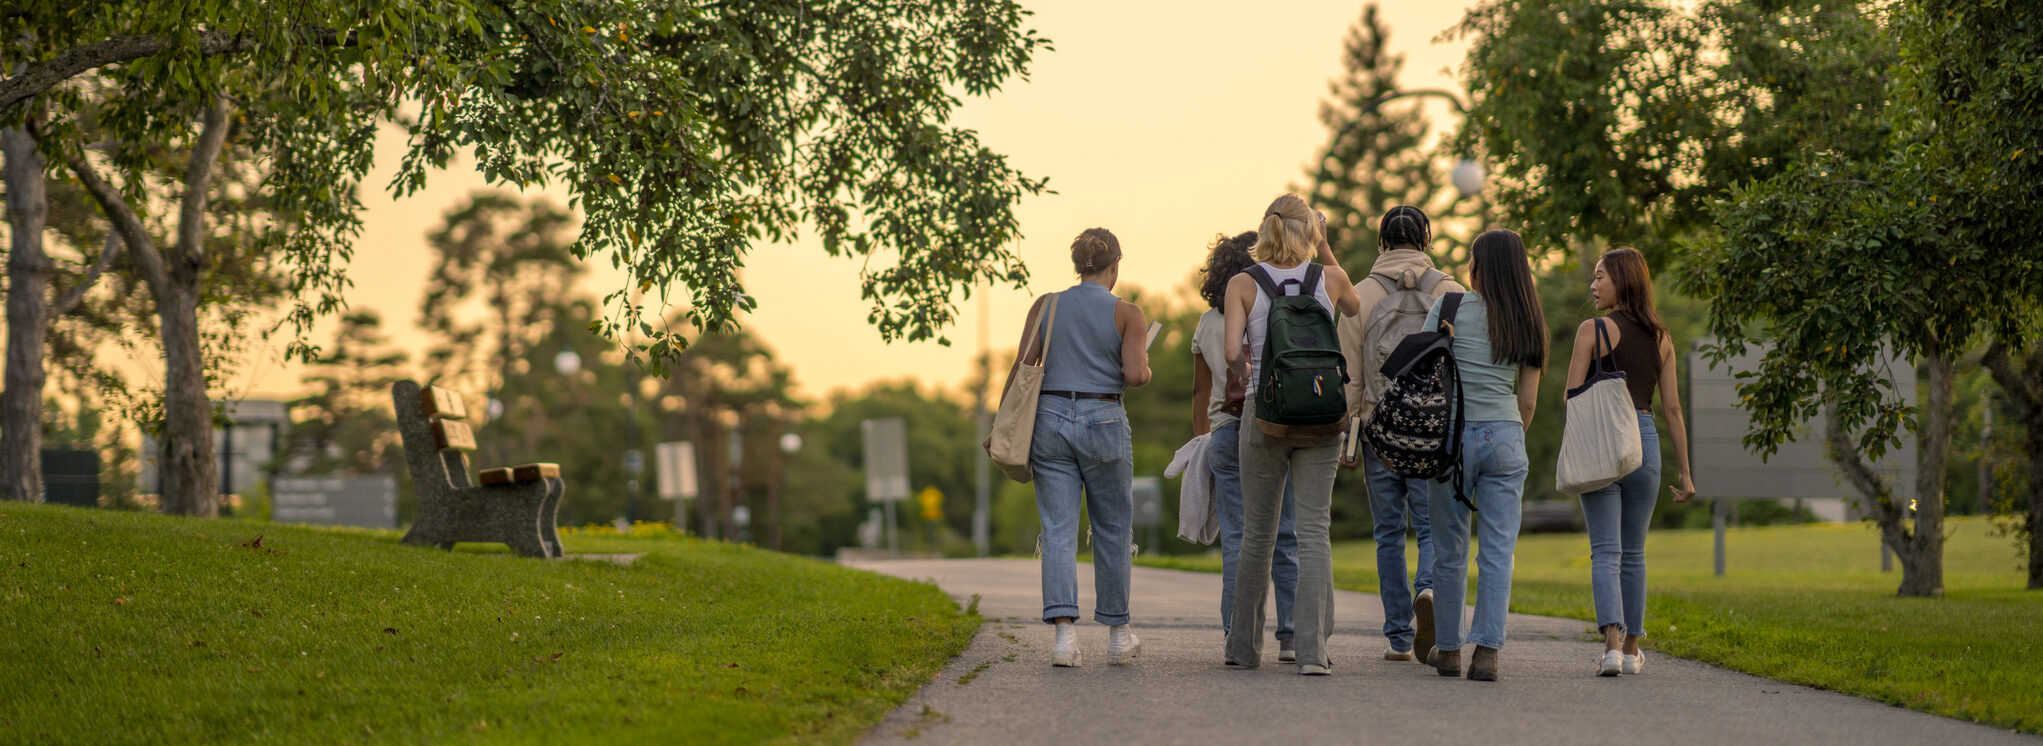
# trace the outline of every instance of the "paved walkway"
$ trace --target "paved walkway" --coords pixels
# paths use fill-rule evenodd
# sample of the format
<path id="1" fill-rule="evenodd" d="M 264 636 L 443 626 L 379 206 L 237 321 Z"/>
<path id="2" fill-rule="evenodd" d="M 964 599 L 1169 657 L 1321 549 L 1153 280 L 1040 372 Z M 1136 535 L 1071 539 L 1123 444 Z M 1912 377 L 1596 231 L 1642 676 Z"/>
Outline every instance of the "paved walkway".
<path id="1" fill-rule="evenodd" d="M 1277 663 L 1275 641 L 1267 642 L 1263 667 L 1244 671 L 1222 665 L 1217 574 L 1134 568 L 1132 609 L 1145 652 L 1128 667 L 1105 664 L 1105 627 L 1086 620 L 1079 629 L 1085 665 L 1072 670 L 1048 666 L 1051 629 L 1041 623 L 1038 566 L 1034 560 L 907 560 L 856 562 L 857 566 L 909 579 L 930 579 L 961 600 L 978 593 L 986 623 L 965 653 L 867 736 L 866 743 L 965 744 L 1335 743 L 1430 744 L 1776 744 L 1861 746 L 1865 744 L 2043 744 L 2040 739 L 1649 653 L 1645 674 L 1605 679 L 1593 675 L 1600 644 L 1583 621 L 1512 615 L 1498 683 L 1443 678 L 1417 663 L 1382 661 L 1381 604 L 1373 594 L 1337 592 L 1333 677 L 1298 677 L 1294 665 Z M 1080 565 L 1081 608 L 1091 611 L 1091 571 Z"/>

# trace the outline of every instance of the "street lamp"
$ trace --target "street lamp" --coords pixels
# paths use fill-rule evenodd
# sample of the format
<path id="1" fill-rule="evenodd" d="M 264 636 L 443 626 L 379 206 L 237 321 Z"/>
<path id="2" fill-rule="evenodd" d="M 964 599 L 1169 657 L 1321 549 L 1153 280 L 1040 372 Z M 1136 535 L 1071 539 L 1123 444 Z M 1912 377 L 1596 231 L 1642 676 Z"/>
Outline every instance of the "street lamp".
<path id="1" fill-rule="evenodd" d="M 582 362 L 580 356 L 571 349 L 564 349 L 554 357 L 554 368 L 563 376 L 572 376 L 579 372 Z"/>
<path id="2" fill-rule="evenodd" d="M 1482 165 L 1475 160 L 1463 158 L 1450 172 L 1450 180 L 1462 197 L 1472 197 L 1480 194 L 1486 182 L 1486 172 Z"/>

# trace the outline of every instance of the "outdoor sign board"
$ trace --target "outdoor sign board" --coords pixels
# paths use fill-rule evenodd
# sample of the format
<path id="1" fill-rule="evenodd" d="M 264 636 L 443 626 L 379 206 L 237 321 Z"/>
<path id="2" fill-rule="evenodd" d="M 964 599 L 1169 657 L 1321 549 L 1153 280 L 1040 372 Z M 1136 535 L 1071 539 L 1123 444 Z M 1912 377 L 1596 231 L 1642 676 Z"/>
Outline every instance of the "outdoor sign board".
<path id="1" fill-rule="evenodd" d="M 1134 477 L 1131 483 L 1133 506 L 1133 526 L 1144 527 L 1161 526 L 1163 515 L 1161 479 L 1157 477 Z"/>
<path id="2" fill-rule="evenodd" d="M 1689 354 L 1689 419 L 1694 467 L 1702 497 L 1746 499 L 1855 498 L 1827 456 L 1823 421 L 1820 417 L 1799 426 L 1794 440 L 1784 444 L 1767 460 L 1746 449 L 1741 441 L 1751 425 L 1748 413 L 1740 407 L 1737 373 L 1757 370 L 1762 351 L 1753 349 L 1714 368 L 1700 351 Z M 1897 495 L 1913 495 L 1917 445 L 1914 436 L 1905 434 L 1900 444 L 1889 451 L 1874 467 L 1893 483 Z M 1878 365 L 1908 404 L 1915 403 L 1916 371 L 1907 361 L 1889 357 Z"/>
<path id="3" fill-rule="evenodd" d="M 50 503 L 96 508 L 100 495 L 99 477 L 100 463 L 98 451 L 91 450 L 43 449 L 40 453 L 45 500 Z"/>
<path id="4" fill-rule="evenodd" d="M 905 440 L 905 421 L 901 418 L 865 419 L 861 424 L 866 482 L 868 499 L 880 502 L 890 502 L 908 499 L 910 491 Z"/>
<path id="5" fill-rule="evenodd" d="M 388 475 L 333 475 L 329 476 L 277 477 L 272 484 L 271 520 L 278 522 L 373 528 L 397 528 L 397 487 L 395 477 Z"/>
<path id="6" fill-rule="evenodd" d="M 692 442 L 668 442 L 657 444 L 655 453 L 657 489 L 660 497 L 665 500 L 694 499 L 698 494 L 696 458 Z"/>

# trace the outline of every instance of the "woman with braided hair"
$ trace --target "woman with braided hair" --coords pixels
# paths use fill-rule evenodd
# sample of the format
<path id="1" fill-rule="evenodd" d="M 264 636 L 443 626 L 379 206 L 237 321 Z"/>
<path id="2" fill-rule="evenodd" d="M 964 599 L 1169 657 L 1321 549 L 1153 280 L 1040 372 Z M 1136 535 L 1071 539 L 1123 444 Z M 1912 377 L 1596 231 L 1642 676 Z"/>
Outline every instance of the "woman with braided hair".
<path id="1" fill-rule="evenodd" d="M 1390 381 L 1380 372 L 1381 363 L 1406 335 L 1422 329 L 1423 318 L 1435 299 L 1449 293 L 1464 292 L 1466 288 L 1436 268 L 1426 251 L 1430 246 L 1430 221 L 1420 208 L 1402 204 L 1386 212 L 1378 223 L 1379 253 L 1368 274 L 1355 285 L 1363 313 L 1338 322 L 1349 381 L 1345 389 L 1352 418 L 1341 460 L 1342 469 L 1362 468 L 1368 483 L 1374 527 L 1380 595 L 1386 617 L 1381 631 L 1389 642 L 1382 656 L 1388 660 L 1413 660 L 1432 647 L 1434 637 L 1432 575 L 1433 547 L 1427 502 L 1434 482 L 1423 479 L 1403 479 L 1391 471 L 1363 439 L 1361 426 L 1369 418 Z M 1405 553 L 1407 524 L 1417 536 L 1417 572 L 1407 581 Z"/>

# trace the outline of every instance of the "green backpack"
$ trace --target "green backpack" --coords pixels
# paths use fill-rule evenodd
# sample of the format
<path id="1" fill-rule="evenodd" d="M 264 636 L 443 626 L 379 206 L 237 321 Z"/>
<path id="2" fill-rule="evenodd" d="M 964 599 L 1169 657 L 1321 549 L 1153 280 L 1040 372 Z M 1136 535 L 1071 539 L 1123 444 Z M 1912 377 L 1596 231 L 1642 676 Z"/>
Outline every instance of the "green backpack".
<path id="1" fill-rule="evenodd" d="M 1298 284 L 1297 294 L 1285 295 L 1264 267 L 1257 265 L 1246 271 L 1269 298 L 1270 305 L 1257 385 L 1257 421 L 1263 433 L 1271 437 L 1316 438 L 1335 436 L 1343 429 L 1348 411 L 1344 388 L 1348 377 L 1333 317 L 1315 296 L 1324 272 L 1318 263 L 1310 263 L 1302 280 L 1287 280 L 1285 285 Z"/>

